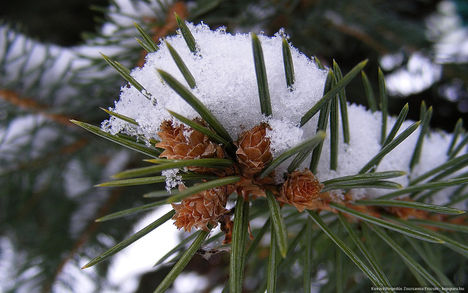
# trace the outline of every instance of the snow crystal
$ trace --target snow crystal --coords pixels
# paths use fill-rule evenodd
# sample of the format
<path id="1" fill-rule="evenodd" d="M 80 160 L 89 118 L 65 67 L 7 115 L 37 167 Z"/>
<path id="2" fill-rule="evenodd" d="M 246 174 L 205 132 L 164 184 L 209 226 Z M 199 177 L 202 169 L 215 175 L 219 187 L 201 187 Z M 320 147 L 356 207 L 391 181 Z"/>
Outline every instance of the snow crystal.
<path id="1" fill-rule="evenodd" d="M 267 134 L 271 141 L 272 152 L 275 157 L 316 133 L 318 114 L 299 129 L 300 118 L 322 97 L 327 71 L 318 68 L 316 64 L 292 46 L 291 50 L 295 73 L 295 82 L 292 90 L 288 89 L 285 78 L 282 51 L 282 39 L 279 33 L 271 38 L 260 34 L 259 38 L 262 44 L 272 107 L 272 117 L 265 117 L 261 114 L 252 49 L 251 36 L 247 34 L 228 34 L 222 29 L 213 31 L 203 24 L 195 26 L 188 24 L 199 47 L 199 54 L 191 54 L 181 34 L 167 38 L 159 44 L 160 48 L 157 52 L 147 55 L 145 66 L 132 70 L 131 75 L 156 99 L 157 103 L 152 103 L 132 86 L 126 86 L 121 89 L 120 99 L 112 110 L 132 118 L 139 122 L 139 127 L 135 128 L 127 123 L 113 117 L 104 123 L 106 129 L 112 133 L 124 132 L 157 139 L 157 133 L 162 120 L 172 119 L 167 110 L 171 110 L 192 119 L 199 115 L 158 76 L 156 69 L 161 69 L 169 73 L 188 88 L 187 84 L 171 56 L 166 45 L 166 41 L 175 48 L 196 80 L 196 87 L 190 90 L 217 118 L 227 130 L 234 140 L 244 131 L 262 122 L 268 122 L 271 127 Z M 358 105 L 349 105 L 348 110 L 351 140 L 349 144 L 344 144 L 340 128 L 338 160 L 339 164 L 337 170 L 330 170 L 330 141 L 328 132 L 324 144 L 316 175 L 321 181 L 341 176 L 354 175 L 372 158 L 380 151 L 381 112 L 373 113 Z M 446 152 L 452 136 L 444 133 L 433 133 L 426 138 L 422 150 L 421 162 L 411 172 L 409 165 L 413 151 L 419 136 L 418 129 L 381 161 L 376 171 L 401 170 L 409 174 L 394 180 L 406 186 L 411 179 L 448 160 Z M 175 171 L 165 171 L 168 189 L 175 186 L 180 180 Z M 355 197 L 365 194 L 370 197 L 378 195 L 383 191 L 373 190 L 355 190 Z M 283 163 L 275 172 L 280 182 L 290 160 Z M 397 119 L 389 116 L 387 123 L 388 133 Z M 400 128 L 400 133 L 414 122 L 406 120 Z M 301 168 L 307 167 L 311 159 L 306 159 Z"/>
<path id="2" fill-rule="evenodd" d="M 166 189 L 170 194 L 172 189 L 179 186 L 179 184 L 182 184 L 182 176 L 180 175 L 178 175 L 179 169 L 170 169 L 162 171 L 162 176 L 165 176 L 166 178 Z"/>

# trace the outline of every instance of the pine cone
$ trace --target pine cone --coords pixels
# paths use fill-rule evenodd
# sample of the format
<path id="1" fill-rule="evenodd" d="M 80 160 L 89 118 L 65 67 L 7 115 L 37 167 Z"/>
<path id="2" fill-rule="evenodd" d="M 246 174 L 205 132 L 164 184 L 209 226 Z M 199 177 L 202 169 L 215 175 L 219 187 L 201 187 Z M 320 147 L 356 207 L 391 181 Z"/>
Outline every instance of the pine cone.
<path id="1" fill-rule="evenodd" d="M 155 146 L 164 149 L 160 156 L 162 158 L 181 160 L 204 158 L 213 158 L 215 157 L 220 158 L 224 157 L 224 153 L 220 145 L 218 145 L 210 141 L 208 137 L 199 131 L 189 128 L 182 124 L 176 127 L 174 127 L 172 122 L 167 120 L 162 122 L 160 127 L 161 131 L 157 133 L 162 140 Z M 189 167 L 188 170 L 203 173 L 210 172 L 214 169 L 199 167 Z"/>
<path id="2" fill-rule="evenodd" d="M 283 184 L 280 191 L 280 197 L 277 197 L 278 201 L 293 205 L 301 212 L 305 209 L 314 210 L 320 209 L 321 210 L 332 210 L 328 205 L 330 201 L 330 197 L 328 193 L 322 193 L 320 192 L 323 187 L 323 185 L 318 181 L 310 170 L 307 169 L 303 171 L 295 171 L 289 175 L 287 180 Z"/>
<path id="3" fill-rule="evenodd" d="M 269 126 L 264 123 L 256 126 L 250 130 L 242 133 L 237 143 L 238 148 L 236 152 L 237 158 L 241 168 L 242 174 L 247 177 L 252 177 L 260 172 L 265 166 L 268 163 L 272 160 L 272 155 L 270 149 L 270 139 L 266 137 L 266 130 Z"/>
<path id="4" fill-rule="evenodd" d="M 184 228 L 184 230 L 190 232 L 193 227 L 205 230 L 209 230 L 208 225 L 215 227 L 217 224 L 219 218 L 229 211 L 224 208 L 227 200 L 226 187 L 220 187 L 200 192 L 183 200 L 178 204 L 172 204 L 172 206 L 176 212 L 173 218 L 174 222 L 178 229 Z"/>

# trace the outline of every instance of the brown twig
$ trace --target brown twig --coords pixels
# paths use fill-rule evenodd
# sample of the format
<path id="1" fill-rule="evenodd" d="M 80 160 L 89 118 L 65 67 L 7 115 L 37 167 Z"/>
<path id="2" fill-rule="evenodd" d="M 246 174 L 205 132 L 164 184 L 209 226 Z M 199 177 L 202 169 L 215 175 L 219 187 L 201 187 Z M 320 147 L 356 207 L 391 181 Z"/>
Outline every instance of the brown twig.
<path id="1" fill-rule="evenodd" d="M 9 90 L 0 90 L 0 98 L 14 105 L 32 112 L 37 113 L 53 121 L 66 126 L 72 126 L 73 124 L 69 121 L 71 118 L 64 115 L 51 113 L 48 106 L 39 103 L 31 98 L 22 97 L 17 93 L 13 91 Z"/>
<path id="2" fill-rule="evenodd" d="M 41 165 L 42 164 L 50 163 L 51 160 L 56 157 L 59 156 L 69 155 L 76 152 L 84 147 L 88 144 L 89 140 L 85 138 L 80 139 L 72 143 L 67 145 L 56 151 L 49 153 L 42 157 L 36 159 L 21 163 L 15 166 L 0 173 L 0 176 L 8 173 L 20 171 L 27 168 L 33 168 Z"/>

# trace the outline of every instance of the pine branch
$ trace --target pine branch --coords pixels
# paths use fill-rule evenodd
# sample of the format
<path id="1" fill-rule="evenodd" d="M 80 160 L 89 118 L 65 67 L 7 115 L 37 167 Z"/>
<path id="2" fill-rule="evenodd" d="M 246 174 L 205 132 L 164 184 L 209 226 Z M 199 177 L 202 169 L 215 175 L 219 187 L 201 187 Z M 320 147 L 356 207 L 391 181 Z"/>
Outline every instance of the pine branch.
<path id="1" fill-rule="evenodd" d="M 0 90 L 0 98 L 16 106 L 31 112 L 39 114 L 57 123 L 67 126 L 72 126 L 73 124 L 69 121 L 73 118 L 60 114 L 55 114 L 51 112 L 51 107 L 39 103 L 35 100 L 30 98 L 22 97 L 17 93 L 11 90 Z"/>

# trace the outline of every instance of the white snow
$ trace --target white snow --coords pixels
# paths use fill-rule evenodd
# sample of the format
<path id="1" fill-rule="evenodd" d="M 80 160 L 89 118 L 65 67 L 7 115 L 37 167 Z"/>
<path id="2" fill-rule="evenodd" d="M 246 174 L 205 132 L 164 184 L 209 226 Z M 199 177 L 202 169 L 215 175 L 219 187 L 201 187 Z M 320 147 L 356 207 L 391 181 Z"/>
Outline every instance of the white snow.
<path id="1" fill-rule="evenodd" d="M 163 177 L 164 175 L 166 178 L 166 189 L 170 194 L 172 189 L 177 187 L 178 185 L 182 183 L 182 176 L 178 174 L 179 170 L 180 169 L 169 169 L 161 172 Z"/>
<path id="2" fill-rule="evenodd" d="M 235 141 L 239 134 L 263 121 L 267 121 L 273 129 L 267 133 L 271 140 L 272 151 L 275 157 L 304 140 L 313 136 L 316 132 L 317 114 L 303 128 L 298 127 L 301 117 L 322 97 L 327 71 L 318 69 L 317 65 L 296 49 L 291 47 L 296 80 L 291 92 L 287 87 L 284 71 L 281 47 L 282 38 L 279 33 L 273 37 L 259 36 L 263 49 L 273 113 L 271 117 L 265 117 L 261 114 L 252 50 L 251 36 L 247 34 L 228 34 L 222 29 L 213 31 L 203 24 L 195 26 L 188 24 L 199 47 L 199 54 L 191 54 L 180 33 L 166 39 L 177 51 L 195 78 L 197 86 L 191 90 L 218 119 Z M 148 55 L 144 66 L 133 70 L 131 74 L 155 98 L 152 102 L 131 86 L 122 87 L 120 99 L 112 110 L 135 119 L 139 124 L 136 133 L 149 138 L 157 138 L 156 134 L 162 121 L 171 118 L 167 111 L 169 109 L 190 118 L 198 117 L 197 113 L 171 88 L 162 81 L 155 69 L 161 69 L 168 72 L 188 88 L 187 84 L 168 51 L 165 42 L 161 42 L 159 51 Z M 318 177 L 321 181 L 336 177 L 355 174 L 373 157 L 380 151 L 381 112 L 373 113 L 358 105 L 348 105 L 348 109 L 351 140 L 350 144 L 344 144 L 340 126 L 339 165 L 336 171 L 330 170 L 330 157 L 329 138 L 327 134 L 317 172 Z M 395 181 L 407 186 L 409 178 L 419 175 L 447 160 L 446 152 L 452 136 L 441 132 L 435 132 L 425 139 L 420 162 L 411 172 L 409 165 L 419 134 L 417 130 L 381 161 L 377 171 L 400 170 L 407 172 L 409 176 L 397 178 Z M 124 132 L 135 134 L 135 127 L 113 117 L 103 122 L 103 128 L 111 133 Z M 389 116 L 387 123 L 387 134 L 390 130 L 396 119 Z M 366 190 L 367 197 L 379 195 L 382 191 Z M 406 121 L 400 129 L 400 133 L 414 122 Z M 276 170 L 280 174 L 286 170 L 287 162 Z M 305 160 L 301 168 L 307 167 L 309 160 Z M 356 190 L 354 195 L 359 196 L 363 191 Z"/>
<path id="3" fill-rule="evenodd" d="M 411 54 L 407 65 L 386 76 L 386 80 L 387 90 L 393 95 L 397 95 L 406 96 L 423 91 L 431 86 L 436 82 L 439 81 L 442 76 L 442 65 L 435 63 L 429 58 L 418 52 Z"/>

